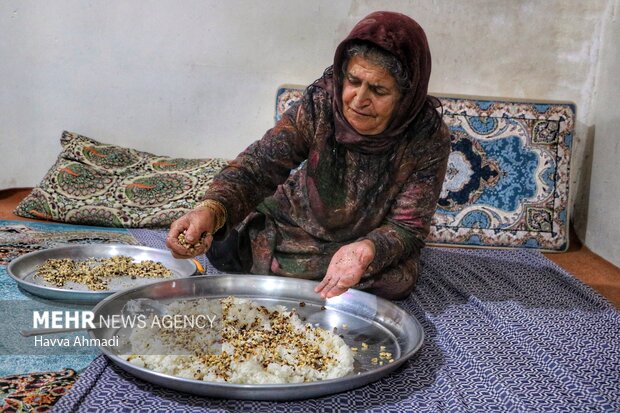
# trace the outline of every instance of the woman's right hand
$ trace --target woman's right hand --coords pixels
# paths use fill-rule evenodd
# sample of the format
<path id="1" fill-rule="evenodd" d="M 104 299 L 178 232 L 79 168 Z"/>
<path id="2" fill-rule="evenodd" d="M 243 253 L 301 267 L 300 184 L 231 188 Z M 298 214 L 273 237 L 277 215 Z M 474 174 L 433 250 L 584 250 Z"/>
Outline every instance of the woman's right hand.
<path id="1" fill-rule="evenodd" d="M 175 258 L 190 258 L 205 253 L 210 247 L 213 240 L 212 234 L 214 231 L 216 220 L 215 214 L 211 209 L 205 208 L 197 208 L 184 215 L 172 223 L 166 241 L 166 246 L 171 250 L 172 254 Z M 199 242 L 203 233 L 208 233 L 199 245 L 194 245 L 192 251 L 179 243 L 179 235 L 184 233 L 186 243 L 191 245 Z"/>

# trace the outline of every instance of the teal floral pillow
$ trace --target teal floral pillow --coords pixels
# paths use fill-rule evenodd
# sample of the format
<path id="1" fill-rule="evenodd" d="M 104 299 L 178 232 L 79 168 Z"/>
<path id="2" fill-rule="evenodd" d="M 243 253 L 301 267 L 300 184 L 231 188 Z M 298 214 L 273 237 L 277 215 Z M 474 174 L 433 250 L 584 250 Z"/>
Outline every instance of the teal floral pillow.
<path id="1" fill-rule="evenodd" d="M 37 187 L 16 207 L 15 214 L 25 217 L 88 225 L 134 228 L 165 227 L 191 209 L 195 203 L 201 200 L 214 176 L 228 164 L 227 160 L 219 158 L 205 159 L 185 159 L 160 156 L 114 145 L 105 144 L 78 134 L 64 131 L 61 140 L 63 150 L 55 163 Z"/>

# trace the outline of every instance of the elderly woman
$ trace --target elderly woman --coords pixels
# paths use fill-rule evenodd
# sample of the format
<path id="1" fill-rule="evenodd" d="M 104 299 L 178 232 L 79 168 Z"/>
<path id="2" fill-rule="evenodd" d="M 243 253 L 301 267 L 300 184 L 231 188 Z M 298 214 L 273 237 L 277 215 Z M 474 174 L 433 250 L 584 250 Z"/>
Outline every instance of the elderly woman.
<path id="1" fill-rule="evenodd" d="M 436 109 L 435 99 L 427 95 L 431 58 L 425 34 L 417 23 L 405 15 L 388 12 L 375 12 L 360 21 L 336 50 L 333 66 L 327 69 L 322 77 L 307 88 L 303 96 L 262 139 L 251 145 L 214 178 L 204 200 L 193 210 L 173 223 L 166 243 L 177 258 L 205 253 L 213 265 L 222 271 L 287 276 L 321 281 L 314 290 L 324 298 L 335 297 L 353 286 L 390 299 L 402 299 L 412 291 L 419 273 L 419 258 L 443 182 L 450 148 L 449 134 Z M 197 242 L 204 233 L 208 234 L 191 253 L 177 239 L 182 232 L 189 243 Z"/>

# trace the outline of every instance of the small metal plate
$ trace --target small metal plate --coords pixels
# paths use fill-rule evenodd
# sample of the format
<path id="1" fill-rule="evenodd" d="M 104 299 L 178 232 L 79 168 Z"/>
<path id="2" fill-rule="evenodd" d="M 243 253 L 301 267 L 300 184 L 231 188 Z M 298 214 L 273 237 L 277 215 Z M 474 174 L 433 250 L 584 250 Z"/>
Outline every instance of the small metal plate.
<path id="1" fill-rule="evenodd" d="M 294 384 L 255 385 L 208 382 L 181 378 L 160 373 L 134 365 L 118 356 L 126 348 L 101 347 L 102 351 L 121 368 L 142 379 L 161 386 L 189 393 L 213 397 L 254 400 L 291 400 L 317 397 L 349 390 L 377 380 L 395 370 L 421 348 L 424 337 L 424 332 L 419 322 L 410 314 L 390 301 L 356 290 L 350 290 L 340 296 L 323 301 L 313 290 L 317 282 L 282 277 L 250 275 L 226 275 L 204 276 L 155 283 L 117 293 L 100 302 L 94 309 L 95 319 L 122 314 L 123 308 L 128 301 L 143 298 L 149 298 L 162 303 L 200 298 L 220 298 L 230 296 L 249 298 L 268 307 L 283 305 L 288 308 L 294 308 L 305 321 L 330 330 L 335 328 L 349 346 L 359 348 L 355 355 L 354 372 L 342 378 L 322 381 Z M 124 329 L 103 328 L 89 331 L 92 338 L 110 339 L 117 335 L 122 343 L 130 332 Z M 391 352 L 393 362 L 373 363 L 372 358 L 379 358 L 380 351 Z M 367 343 L 368 349 L 362 349 L 362 343 Z"/>
<path id="2" fill-rule="evenodd" d="M 109 281 L 107 290 L 97 291 L 90 291 L 86 285 L 75 283 L 69 283 L 62 287 L 57 287 L 48 283 L 41 277 L 36 276 L 37 267 L 49 259 L 55 259 L 68 258 L 76 260 L 85 260 L 89 258 L 108 258 L 121 255 L 131 257 L 138 262 L 148 260 L 159 262 L 172 271 L 174 279 L 187 277 L 196 273 L 197 269 L 195 262 L 190 259 L 175 259 L 169 251 L 147 247 L 130 245 L 93 244 L 91 245 L 76 245 L 46 249 L 32 252 L 19 257 L 10 262 L 7 268 L 8 274 L 15 279 L 21 288 L 35 295 L 54 300 L 69 301 L 75 303 L 96 303 L 116 292 L 125 289 L 169 279 L 171 278 L 147 278 L 115 277 Z"/>

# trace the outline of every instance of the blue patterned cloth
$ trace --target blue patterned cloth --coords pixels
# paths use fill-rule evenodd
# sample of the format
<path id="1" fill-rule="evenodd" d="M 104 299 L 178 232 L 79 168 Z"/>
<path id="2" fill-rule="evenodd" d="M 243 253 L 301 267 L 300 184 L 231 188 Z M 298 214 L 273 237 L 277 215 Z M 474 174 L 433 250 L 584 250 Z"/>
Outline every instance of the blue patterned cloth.
<path id="1" fill-rule="evenodd" d="M 400 369 L 379 381 L 351 391 L 318 399 L 292 402 L 263 402 L 204 398 L 168 390 L 139 380 L 119 369 L 102 356 L 96 359 L 82 375 L 72 390 L 55 405 L 55 412 L 78 411 L 119 411 L 294 412 L 386 411 L 445 412 L 552 412 L 583 411 L 620 412 L 620 313 L 604 298 L 537 252 L 526 250 L 501 251 L 428 248 L 422 254 L 422 274 L 414 294 L 399 304 L 417 318 L 425 328 L 426 340 L 421 350 Z"/>

